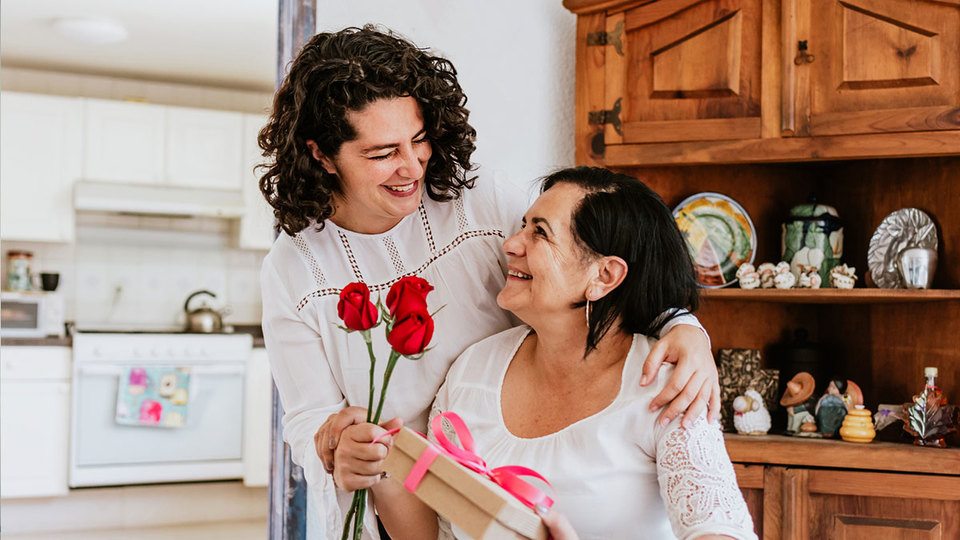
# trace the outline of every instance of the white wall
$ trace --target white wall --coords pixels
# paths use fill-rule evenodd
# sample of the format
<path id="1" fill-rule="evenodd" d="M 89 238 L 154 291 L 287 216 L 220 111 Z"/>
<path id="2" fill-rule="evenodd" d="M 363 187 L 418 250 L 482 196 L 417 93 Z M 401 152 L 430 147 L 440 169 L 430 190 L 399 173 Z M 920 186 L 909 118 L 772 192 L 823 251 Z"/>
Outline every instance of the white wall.
<path id="1" fill-rule="evenodd" d="M 473 158 L 487 171 L 493 170 L 526 190 L 531 181 L 559 167 L 571 166 L 574 161 L 574 72 L 575 16 L 564 8 L 559 0 L 419 0 L 415 2 L 391 0 L 317 0 L 317 31 L 334 31 L 347 26 L 361 26 L 367 23 L 382 24 L 408 38 L 419 46 L 430 48 L 452 61 L 458 70 L 459 80 L 467 96 L 471 123 L 477 130 L 477 150 Z"/>

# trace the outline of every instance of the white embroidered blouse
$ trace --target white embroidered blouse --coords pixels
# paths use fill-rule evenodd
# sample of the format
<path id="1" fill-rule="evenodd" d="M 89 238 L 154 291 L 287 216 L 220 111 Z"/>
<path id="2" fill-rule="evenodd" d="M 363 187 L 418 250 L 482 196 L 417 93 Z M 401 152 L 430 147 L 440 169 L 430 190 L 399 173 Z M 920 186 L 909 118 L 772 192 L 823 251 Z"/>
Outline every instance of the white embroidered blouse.
<path id="1" fill-rule="evenodd" d="M 518 465 L 532 468 L 550 480 L 555 507 L 566 515 L 581 539 L 692 538 L 706 534 L 722 534 L 741 539 L 756 539 L 751 520 L 723 442 L 719 423 L 708 424 L 702 415 L 689 430 L 682 429 L 678 418 L 666 426 L 656 424 L 657 413 L 648 411 L 648 403 L 663 388 L 674 366 L 661 368 L 656 382 L 645 388 L 639 385 L 643 362 L 655 340 L 636 334 L 623 368 L 620 392 L 611 404 L 603 410 L 551 434 L 535 438 L 518 438 L 505 427 L 500 404 L 500 389 L 509 364 L 530 329 L 524 326 L 504 331 L 469 348 L 453 364 L 435 402 L 432 414 L 451 410 L 461 416 L 472 433 L 477 453 L 492 467 Z"/>
<path id="2" fill-rule="evenodd" d="M 424 432 L 430 406 L 454 359 L 473 343 L 520 323 L 496 305 L 496 296 L 505 282 L 506 266 L 501 243 L 519 228 L 520 219 L 529 205 L 526 193 L 507 194 L 492 178 L 479 178 L 474 189 L 465 190 L 459 199 L 439 203 L 424 196 L 419 211 L 408 216 L 389 231 L 379 234 L 361 234 L 340 228 L 328 220 L 322 232 L 310 227 L 292 237 L 282 233 L 265 259 L 261 271 L 264 335 L 273 375 L 284 409 L 283 438 L 292 448 L 292 460 L 304 469 L 311 511 L 318 512 L 322 534 L 309 525 L 317 516 L 308 517 L 308 537 L 339 540 L 345 512 L 353 495 L 336 489 L 315 451 L 313 435 L 328 416 L 347 406 L 368 406 L 369 363 L 367 349 L 360 335 L 339 330 L 336 306 L 341 288 L 351 282 L 362 281 L 370 287 L 373 299 L 385 298 L 390 286 L 405 275 L 419 275 L 436 287 L 427 297 L 430 312 L 443 308 L 435 317 L 435 332 L 429 352 L 419 361 L 400 360 L 392 376 L 382 419 L 401 416 L 411 428 Z M 379 388 L 389 350 L 384 335 L 373 335 L 377 358 L 376 383 Z M 372 512 L 365 513 L 364 538 L 379 538 Z M 699 324 L 691 314 L 670 320 L 661 335 L 677 324 Z"/>

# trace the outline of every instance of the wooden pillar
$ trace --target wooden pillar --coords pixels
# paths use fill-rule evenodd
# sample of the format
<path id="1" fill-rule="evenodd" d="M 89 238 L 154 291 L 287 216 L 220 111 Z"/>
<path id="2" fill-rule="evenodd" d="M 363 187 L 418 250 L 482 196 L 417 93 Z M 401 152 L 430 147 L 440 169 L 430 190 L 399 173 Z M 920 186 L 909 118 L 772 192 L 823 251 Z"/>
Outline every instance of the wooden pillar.
<path id="1" fill-rule="evenodd" d="M 283 412 L 276 386 L 273 390 L 272 423 L 271 470 L 269 492 L 269 540 L 305 540 L 306 534 L 307 488 L 302 469 L 293 463 L 290 456 L 290 447 L 283 442 L 281 422 Z M 298 52 L 314 34 L 316 29 L 316 0 L 278 0 L 279 7 L 277 63 L 276 68 L 276 88 L 280 86 L 287 72 L 287 68 Z"/>

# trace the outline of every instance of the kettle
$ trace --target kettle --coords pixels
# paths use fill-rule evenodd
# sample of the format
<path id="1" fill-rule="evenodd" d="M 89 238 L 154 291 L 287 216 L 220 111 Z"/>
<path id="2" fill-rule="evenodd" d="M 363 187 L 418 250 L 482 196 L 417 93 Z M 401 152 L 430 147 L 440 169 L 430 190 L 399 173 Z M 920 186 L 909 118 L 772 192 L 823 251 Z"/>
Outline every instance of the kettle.
<path id="1" fill-rule="evenodd" d="M 200 295 L 206 295 L 213 299 L 217 296 L 211 292 L 204 290 L 200 290 L 189 295 L 186 300 L 184 306 L 184 310 L 186 314 L 186 332 L 195 333 L 213 333 L 220 332 L 223 327 L 223 323 L 222 318 L 223 312 L 215 310 L 210 307 L 204 302 L 200 308 L 190 310 L 190 304 L 191 300 Z"/>

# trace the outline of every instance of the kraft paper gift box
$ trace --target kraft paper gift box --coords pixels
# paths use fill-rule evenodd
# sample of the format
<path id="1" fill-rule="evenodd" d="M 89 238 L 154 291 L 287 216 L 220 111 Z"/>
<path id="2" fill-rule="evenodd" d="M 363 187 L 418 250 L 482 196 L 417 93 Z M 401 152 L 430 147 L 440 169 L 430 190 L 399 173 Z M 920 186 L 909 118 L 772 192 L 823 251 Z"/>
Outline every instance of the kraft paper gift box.
<path id="1" fill-rule="evenodd" d="M 491 480 L 467 468 L 441 453 L 434 460 L 414 492 L 417 497 L 454 525 L 474 539 L 523 539 L 546 540 L 548 533 L 539 516 L 512 495 Z M 392 479 L 403 484 L 420 456 L 430 443 L 419 434 L 407 428 L 403 428 L 394 437 L 393 446 L 384 463 L 384 469 Z"/>

